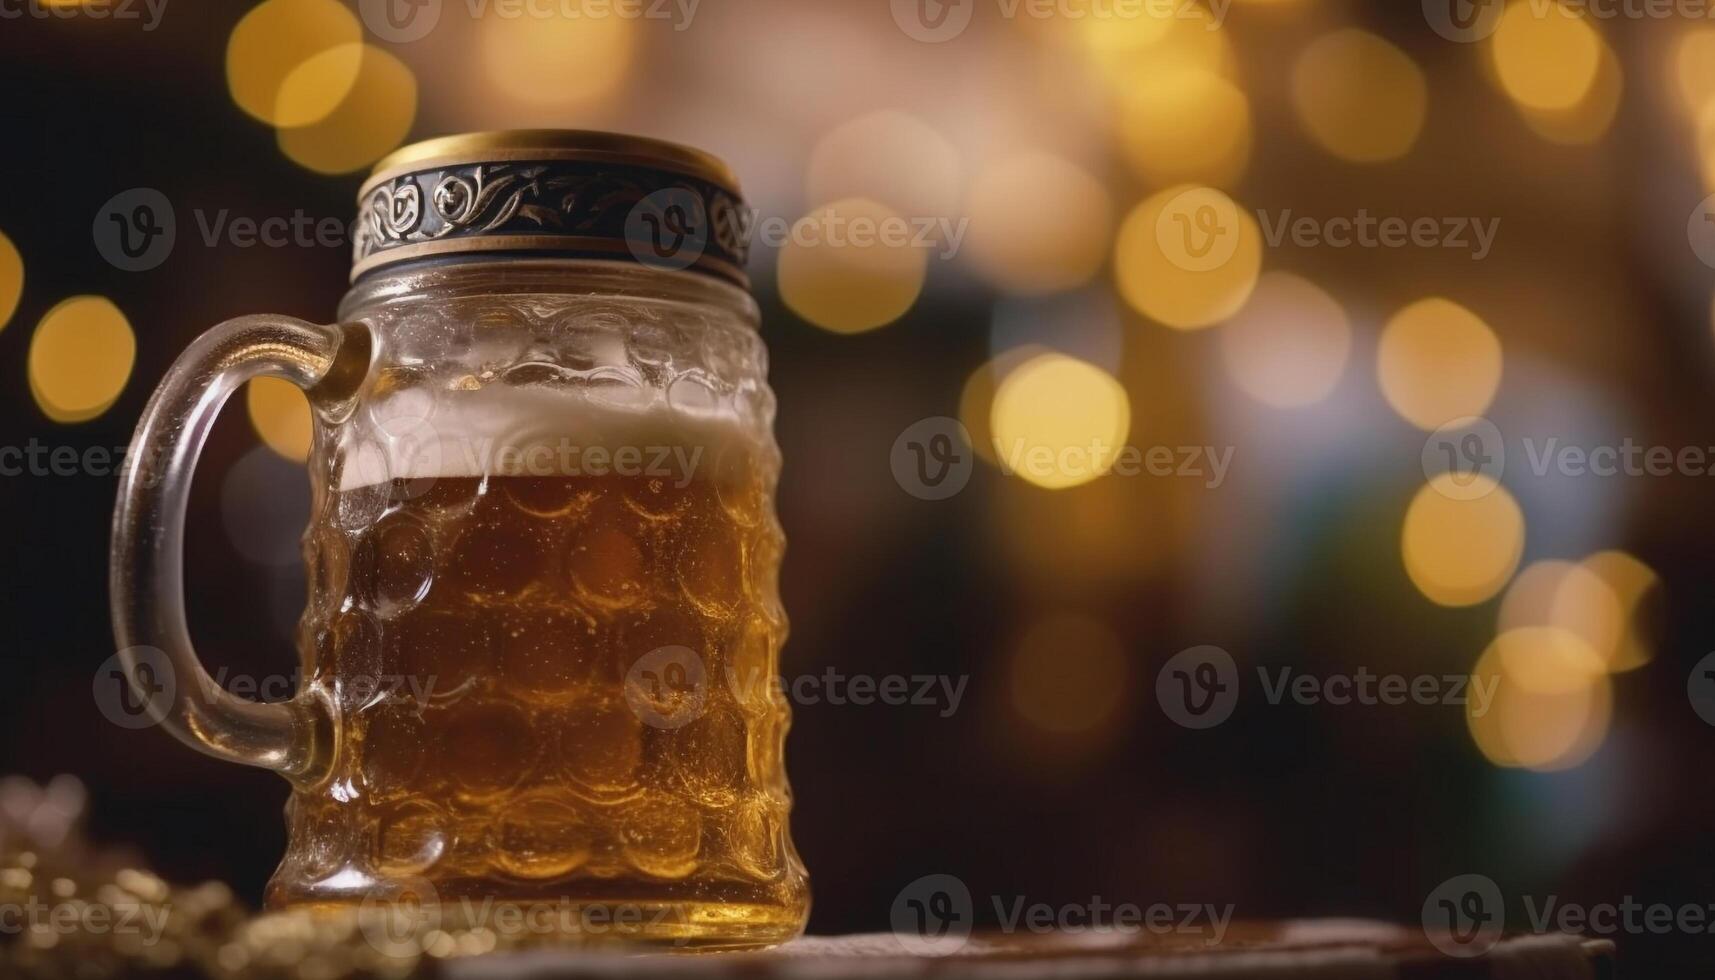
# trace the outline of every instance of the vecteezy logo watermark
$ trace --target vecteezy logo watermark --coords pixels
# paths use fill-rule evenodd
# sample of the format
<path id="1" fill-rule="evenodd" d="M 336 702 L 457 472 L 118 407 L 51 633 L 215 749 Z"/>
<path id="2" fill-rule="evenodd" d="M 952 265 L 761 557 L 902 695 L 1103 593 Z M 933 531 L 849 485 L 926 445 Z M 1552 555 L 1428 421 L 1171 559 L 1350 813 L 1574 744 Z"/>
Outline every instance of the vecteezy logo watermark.
<path id="1" fill-rule="evenodd" d="M 1464 417 L 1447 422 L 1429 436 L 1420 454 L 1420 461 L 1425 478 L 1444 495 L 1454 499 L 1469 500 L 1485 496 L 1498 486 L 1505 471 L 1506 455 L 1504 441 L 1498 428 L 1486 419 L 1479 417 Z M 1448 475 L 1446 480 L 1436 479 L 1443 474 Z"/>
<path id="2" fill-rule="evenodd" d="M 737 254 L 758 244 L 775 250 L 791 245 L 803 248 L 910 248 L 936 251 L 938 259 L 949 260 L 957 254 L 967 233 L 970 218 L 935 215 L 848 216 L 831 207 L 819 208 L 795 221 L 779 215 L 763 216 L 759 210 L 738 208 L 719 201 L 711 208 L 699 195 L 685 188 L 668 188 L 648 194 L 628 211 L 624 233 L 629 251 L 642 264 L 678 271 L 696 264 L 709 249 L 711 241 L 718 242 L 727 253 Z"/>
<path id="3" fill-rule="evenodd" d="M 1616 901 L 1590 903 L 1568 902 L 1555 895 L 1535 896 L 1526 894 L 1521 897 L 1528 932 L 1535 935 L 1560 934 L 1607 937 L 1617 935 L 1715 935 L 1715 903 L 1666 904 L 1644 902 L 1629 894 Z M 1467 958 L 1484 954 L 1500 940 L 1506 922 L 1504 897 L 1497 883 L 1483 874 L 1461 874 L 1442 883 L 1428 895 L 1422 911 L 1424 934 L 1435 947 L 1450 956 Z"/>
<path id="4" fill-rule="evenodd" d="M 1473 43 L 1490 37 L 1497 28 L 1506 4 L 1506 0 L 1422 0 L 1422 8 L 1426 22 L 1438 35 L 1450 41 L 1461 43 Z"/>
<path id="5" fill-rule="evenodd" d="M 1289 665 L 1276 668 L 1260 666 L 1255 669 L 1265 703 L 1275 706 L 1291 703 L 1303 706 L 1467 706 L 1475 717 L 1485 716 L 1494 702 L 1499 678 L 1474 678 L 1463 673 L 1407 675 L 1374 673 L 1361 666 L 1355 672 L 1321 675 L 1299 672 Z M 1164 664 L 1156 679 L 1156 695 L 1165 715 L 1183 727 L 1198 730 L 1216 727 L 1231 717 L 1240 693 L 1240 675 L 1231 654 L 1216 646 L 1201 646 L 1182 651 Z"/>
<path id="6" fill-rule="evenodd" d="M 1611 444 L 1580 445 L 1555 436 L 1539 438 L 1527 436 L 1519 440 L 1531 475 L 1539 479 L 1553 475 L 1570 478 L 1715 477 L 1715 447 L 1647 445 L 1628 437 Z M 1494 424 L 1478 416 L 1451 421 L 1431 434 L 1420 453 L 1423 472 L 1437 491 L 1450 498 L 1463 500 L 1476 499 L 1494 491 L 1504 473 L 1509 456 L 1502 433 Z"/>
<path id="7" fill-rule="evenodd" d="M 1321 218 L 1296 214 L 1291 208 L 1273 212 L 1260 208 L 1254 212 L 1266 246 L 1274 250 L 1288 244 L 1301 248 L 1446 249 L 1466 251 L 1474 262 L 1488 257 L 1499 233 L 1500 218 L 1481 219 L 1473 216 L 1429 217 L 1378 216 L 1361 207 L 1353 215 Z M 1156 243 L 1171 263 L 1188 272 L 1207 272 L 1222 267 L 1235 256 L 1240 240 L 1240 212 L 1231 198 L 1214 188 L 1196 187 L 1181 192 L 1168 201 L 1156 217 Z"/>
<path id="8" fill-rule="evenodd" d="M 1219 489 L 1230 469 L 1235 451 L 1234 447 L 1186 446 L 1115 447 L 1098 438 L 1089 444 L 1054 447 L 1030 444 L 1021 438 L 1008 444 L 996 439 L 997 465 L 1004 474 L 1031 477 L 1092 479 L 1098 476 L 1177 478 L 1201 479 L 1206 489 Z"/>
<path id="9" fill-rule="evenodd" d="M 724 671 L 724 684 L 735 700 L 745 704 L 794 705 L 933 707 L 943 719 L 957 712 L 970 677 L 926 674 L 848 675 L 831 666 L 819 674 L 803 674 L 789 679 L 776 673 L 727 665 Z M 714 678 L 704 659 L 689 647 L 669 646 L 653 650 L 638 659 L 626 673 L 624 696 L 639 720 L 655 728 L 678 729 L 694 721 L 706 712 Z"/>
<path id="10" fill-rule="evenodd" d="M 788 679 L 780 675 L 758 671 L 743 671 L 730 665 L 726 671 L 727 684 L 734 697 L 742 702 L 806 706 L 825 704 L 833 706 L 906 706 L 935 708 L 941 718 L 951 717 L 957 710 L 969 681 L 969 675 L 893 674 L 878 676 L 865 674 L 847 675 L 830 666 L 820 674 L 804 674 Z"/>
<path id="11" fill-rule="evenodd" d="M 1461 673 L 1434 675 L 1373 674 L 1364 666 L 1351 674 L 1339 673 L 1323 676 L 1295 672 L 1291 666 L 1284 666 L 1271 673 L 1267 667 L 1259 667 L 1257 671 L 1267 704 L 1279 705 L 1289 701 L 1304 706 L 1329 705 L 1398 706 L 1409 704 L 1429 706 L 1469 706 L 1471 715 L 1479 718 L 1486 715 L 1493 703 L 1499 683 L 1499 676 L 1475 677 Z"/>
<path id="12" fill-rule="evenodd" d="M 707 672 L 702 658 L 690 648 L 674 645 L 652 650 L 641 657 L 628 669 L 624 684 L 624 698 L 639 720 L 655 728 L 671 730 L 682 728 L 704 714 L 709 691 Z"/>
<path id="13" fill-rule="evenodd" d="M 1715 269 L 1715 193 L 1701 201 L 1692 212 L 1688 220 L 1687 231 L 1688 239 L 1693 252 L 1702 263 Z"/>
<path id="14" fill-rule="evenodd" d="M 1155 231 L 1158 245 L 1168 260 L 1187 272 L 1208 272 L 1225 265 L 1236 252 L 1239 240 L 1239 217 L 1236 204 L 1226 195 L 1211 188 L 1198 187 L 1182 192 L 1167 202 L 1157 218 Z"/>
<path id="15" fill-rule="evenodd" d="M 1693 709 L 1705 723 L 1715 726 L 1715 651 L 1701 659 L 1693 668 L 1687 678 L 1687 694 Z"/>
<path id="16" fill-rule="evenodd" d="M 1494 881 L 1481 874 L 1462 874 L 1444 881 L 1428 895 L 1422 907 L 1421 918 L 1425 936 L 1435 948 L 1447 955 L 1461 958 L 1482 955 L 1498 942 L 1504 928 L 1504 905 L 1499 887 Z"/>
<path id="17" fill-rule="evenodd" d="M 113 196 L 97 213 L 91 230 L 98 252 L 112 265 L 124 271 L 146 271 L 160 265 L 170 256 L 177 242 L 176 212 L 170 201 L 158 189 L 141 187 Z M 224 245 L 236 248 L 306 248 L 349 249 L 358 222 L 326 216 L 318 218 L 298 209 L 291 214 L 259 217 L 233 214 L 229 209 L 194 208 L 191 212 L 201 245 L 211 249 Z"/>
<path id="18" fill-rule="evenodd" d="M 890 455 L 891 470 L 898 485 L 909 494 L 922 500 L 933 501 L 948 499 L 965 489 L 974 467 L 974 454 L 969 433 L 958 420 L 948 417 L 932 417 L 918 421 L 904 430 L 894 442 Z"/>
<path id="19" fill-rule="evenodd" d="M 628 212 L 624 237 L 633 256 L 645 265 L 671 270 L 682 270 L 695 264 L 707 251 L 712 222 L 702 196 L 686 188 L 672 187 L 649 194 Z"/>
<path id="20" fill-rule="evenodd" d="M 1511 6 L 1538 20 L 1553 16 L 1599 20 L 1664 20 L 1677 19 L 1705 21 L 1715 17 L 1715 3 L 1710 0 L 1519 0 Z M 1440 36 L 1455 42 L 1470 43 L 1486 39 L 1496 31 L 1503 14 L 1509 7 L 1507 0 L 1422 0 L 1426 21 Z"/>
<path id="21" fill-rule="evenodd" d="M 161 649 L 139 645 L 116 653 L 99 665 L 93 679 L 92 690 L 97 708 L 106 719 L 119 727 L 134 730 L 148 728 L 162 723 L 170 714 L 177 695 L 177 679 L 170 660 Z"/>
<path id="22" fill-rule="evenodd" d="M 170 904 L 144 901 L 127 897 L 117 897 L 112 901 L 95 902 L 84 900 L 45 902 L 32 893 L 22 901 L 0 902 L 0 936 L 12 937 L 26 935 L 37 941 L 50 936 L 136 936 L 138 944 L 144 947 L 156 946 L 165 931 L 172 909 Z"/>
<path id="23" fill-rule="evenodd" d="M 97 211 L 92 227 L 93 240 L 100 255 L 115 268 L 130 272 L 146 271 L 160 265 L 171 253 L 175 239 L 175 217 L 173 207 L 164 194 L 154 188 L 138 187 L 116 194 Z"/>
<path id="24" fill-rule="evenodd" d="M 533 19 L 537 20 L 562 19 L 573 21 L 613 19 L 669 21 L 676 32 L 690 28 L 701 0 L 465 0 L 461 4 L 472 21 L 488 17 L 500 20 Z M 441 22 L 445 0 L 359 0 L 359 13 L 365 24 L 377 37 L 392 43 L 410 43 L 426 37 Z"/>
<path id="25" fill-rule="evenodd" d="M 132 451 L 130 446 L 109 447 L 103 446 L 76 447 L 68 445 L 49 446 L 32 437 L 22 446 L 0 446 L 0 477 L 72 477 L 77 476 L 106 477 L 117 474 Z M 140 464 L 139 475 L 150 487 L 157 481 L 158 470 L 145 460 Z"/>
<path id="26" fill-rule="evenodd" d="M 63 0 L 0 0 L 0 20 L 14 20 L 22 17 L 68 19 L 83 17 L 96 20 L 134 21 L 143 20 L 142 31 L 151 32 L 158 26 L 165 12 L 169 0 L 82 0 L 76 3 L 68 3 Z"/>
<path id="27" fill-rule="evenodd" d="M 1289 208 L 1272 215 L 1265 209 L 1258 209 L 1256 213 L 1267 247 L 1278 248 L 1290 237 L 1291 243 L 1300 248 L 1407 248 L 1464 250 L 1475 261 L 1481 261 L 1489 254 L 1498 235 L 1501 218 L 1495 217 L 1486 220 L 1471 216 L 1419 217 L 1376 216 L 1361 207 L 1354 215 L 1325 218 L 1295 215 Z"/>
<path id="28" fill-rule="evenodd" d="M 1184 650 L 1168 660 L 1158 674 L 1156 684 L 1157 699 L 1167 717 L 1183 727 L 1195 730 L 1212 728 L 1226 721 L 1235 709 L 1239 693 L 1239 677 L 1236 664 L 1231 655 L 1219 647 L 1206 645 Z"/>
<path id="29" fill-rule="evenodd" d="M 894 937 L 909 954 L 921 956 L 942 956 L 955 953 L 965 945 L 973 928 L 974 910 L 970 891 L 963 881 L 951 874 L 930 874 L 908 884 L 896 897 L 889 912 Z"/>
<path id="30" fill-rule="evenodd" d="M 891 12 L 896 25 L 910 38 L 925 43 L 942 43 L 960 36 L 972 22 L 977 0 L 891 0 Z"/>
<path id="31" fill-rule="evenodd" d="M 673 946 L 688 943 L 682 909 L 675 903 L 647 904 L 593 902 L 564 896 L 525 900 L 503 900 L 492 897 L 442 897 L 431 882 L 420 876 L 404 876 L 379 883 L 366 892 L 358 910 L 358 925 L 368 945 L 387 957 L 412 958 L 451 932 L 487 931 L 506 946 L 531 946 L 547 938 L 562 941 L 581 936 L 593 940 L 647 937 L 659 942 L 677 933 Z"/>
<path id="32" fill-rule="evenodd" d="M 1031 902 L 1026 896 L 989 896 L 1001 933 L 1074 935 L 1097 931 L 1113 934 L 1201 938 L 1205 946 L 1219 945 L 1233 917 L 1234 906 L 1203 903 L 1155 903 L 1148 905 L 1108 901 L 1099 895 L 1082 902 L 1055 904 Z M 896 896 L 889 914 L 895 940 L 909 954 L 923 956 L 943 956 L 958 952 L 968 942 L 975 919 L 975 904 L 968 886 L 958 877 L 945 873 L 927 875 L 908 884 Z"/>
<path id="33" fill-rule="evenodd" d="M 178 697 L 198 698 L 204 703 L 212 703 L 224 693 L 251 701 L 289 701 L 301 687 L 303 678 L 297 673 L 260 676 L 235 673 L 222 666 L 212 676 L 198 672 L 183 690 L 170 658 L 159 648 L 139 646 L 112 655 L 97 669 L 91 688 L 100 713 L 115 725 L 132 730 L 156 726 L 167 719 Z M 339 696 L 348 702 L 362 705 L 399 704 L 411 706 L 420 718 L 436 696 L 452 693 L 437 691 L 437 675 L 369 674 L 358 672 L 342 678 Z"/>
<path id="34" fill-rule="evenodd" d="M 995 0 L 999 16 L 1008 20 L 1019 19 L 1081 21 L 1119 21 L 1184 19 L 1205 21 L 1207 30 L 1217 29 L 1224 20 L 1230 0 L 1207 0 L 1206 5 L 1198 0 Z M 910 38 L 925 43 L 940 43 L 952 40 L 963 34 L 973 19 L 977 0 L 890 0 L 894 23 Z"/>

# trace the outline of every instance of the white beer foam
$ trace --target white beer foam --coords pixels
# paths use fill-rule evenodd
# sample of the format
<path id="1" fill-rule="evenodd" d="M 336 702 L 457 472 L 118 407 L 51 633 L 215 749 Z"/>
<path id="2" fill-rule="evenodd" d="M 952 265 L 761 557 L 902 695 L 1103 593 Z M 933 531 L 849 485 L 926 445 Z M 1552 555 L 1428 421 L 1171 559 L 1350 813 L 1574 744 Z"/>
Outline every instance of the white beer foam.
<path id="1" fill-rule="evenodd" d="M 360 415 L 340 428 L 339 451 L 344 461 L 338 489 L 355 490 L 396 479 L 471 478 L 485 476 L 660 475 L 685 483 L 704 468 L 710 473 L 726 452 L 757 453 L 765 433 L 757 433 L 734 409 L 670 404 L 662 393 L 629 387 L 564 389 L 495 385 L 462 391 L 406 390 L 360 409 Z"/>

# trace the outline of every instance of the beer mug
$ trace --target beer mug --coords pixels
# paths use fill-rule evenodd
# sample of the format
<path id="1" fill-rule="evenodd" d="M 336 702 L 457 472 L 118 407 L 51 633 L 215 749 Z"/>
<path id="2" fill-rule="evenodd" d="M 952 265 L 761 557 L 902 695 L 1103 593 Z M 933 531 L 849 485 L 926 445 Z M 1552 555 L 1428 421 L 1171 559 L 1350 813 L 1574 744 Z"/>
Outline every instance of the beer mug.
<path id="1" fill-rule="evenodd" d="M 115 633 L 128 674 L 173 736 L 220 759 L 275 769 L 291 782 L 288 849 L 265 894 L 269 907 L 358 908 L 408 888 L 445 924 L 483 925 L 468 913 L 517 902 L 551 938 L 602 931 L 649 944 L 739 948 L 779 943 L 800 933 L 809 909 L 806 876 L 790 841 L 782 749 L 789 718 L 772 682 L 787 625 L 777 592 L 783 537 L 772 502 L 780 465 L 757 308 L 746 291 L 747 221 L 734 179 L 718 159 L 669 143 L 596 133 L 529 131 L 448 137 L 405 148 L 380 163 L 360 192 L 352 286 L 332 327 L 275 316 L 243 316 L 206 332 L 175 363 L 143 412 L 115 512 L 111 578 Z M 207 675 L 190 643 L 183 601 L 182 544 L 192 469 L 220 407 L 245 381 L 268 375 L 302 387 L 313 409 L 312 516 L 303 540 L 310 595 L 298 632 L 303 680 L 291 701 L 261 704 L 228 694 Z"/>

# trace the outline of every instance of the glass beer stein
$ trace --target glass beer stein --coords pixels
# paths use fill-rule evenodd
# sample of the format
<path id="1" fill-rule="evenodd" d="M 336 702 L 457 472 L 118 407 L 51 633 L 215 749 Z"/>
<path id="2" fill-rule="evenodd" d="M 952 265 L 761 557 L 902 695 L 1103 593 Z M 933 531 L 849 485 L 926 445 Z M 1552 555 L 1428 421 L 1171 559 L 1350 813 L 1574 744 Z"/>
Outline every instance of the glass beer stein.
<path id="1" fill-rule="evenodd" d="M 129 673 L 147 667 L 152 683 L 138 690 L 175 737 L 218 758 L 274 769 L 291 781 L 288 849 L 266 892 L 270 908 L 354 909 L 408 890 L 439 927 L 470 926 L 508 902 L 535 916 L 509 920 L 551 940 L 612 936 L 666 946 L 745 947 L 778 943 L 801 932 L 809 907 L 806 877 L 788 835 L 789 792 L 781 758 L 789 712 L 770 692 L 786 624 L 777 592 L 783 537 L 772 503 L 779 467 L 765 354 L 743 272 L 747 229 L 735 182 L 719 160 L 670 143 L 593 133 L 530 131 L 452 137 L 407 147 L 381 163 L 361 192 L 352 286 L 332 327 L 272 316 L 239 317 L 204 334 L 178 360 L 146 407 L 123 478 L 115 517 L 111 580 L 116 637 Z M 191 646 L 183 605 L 182 540 L 192 469 L 218 410 L 246 380 L 283 377 L 305 390 L 314 412 L 313 513 L 303 541 L 310 596 L 298 632 L 303 680 L 290 702 L 265 704 L 233 697 L 208 677 Z"/>

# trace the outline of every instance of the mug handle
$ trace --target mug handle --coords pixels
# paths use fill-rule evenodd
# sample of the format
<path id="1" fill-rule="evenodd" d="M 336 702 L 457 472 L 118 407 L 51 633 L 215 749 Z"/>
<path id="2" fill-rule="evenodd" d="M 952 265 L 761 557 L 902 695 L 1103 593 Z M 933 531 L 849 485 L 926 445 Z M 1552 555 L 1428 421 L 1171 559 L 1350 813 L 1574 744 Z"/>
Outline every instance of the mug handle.
<path id="1" fill-rule="evenodd" d="M 185 518 L 195 464 L 221 407 L 238 388 L 252 378 L 266 376 L 287 379 L 317 400 L 341 400 L 355 391 L 369 368 L 369 337 L 364 328 L 316 325 L 283 316 L 261 315 L 230 319 L 202 335 L 175 361 L 145 408 L 124 461 L 114 518 L 110 560 L 111 613 L 124 676 L 152 719 L 185 744 L 223 760 L 267 768 L 298 781 L 313 781 L 331 756 L 332 713 L 304 691 L 288 702 L 264 703 L 239 698 L 224 690 L 203 668 L 190 640 L 184 603 L 183 548 Z"/>

